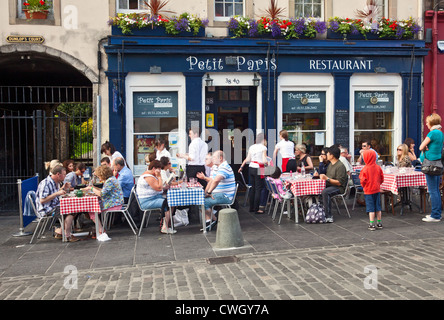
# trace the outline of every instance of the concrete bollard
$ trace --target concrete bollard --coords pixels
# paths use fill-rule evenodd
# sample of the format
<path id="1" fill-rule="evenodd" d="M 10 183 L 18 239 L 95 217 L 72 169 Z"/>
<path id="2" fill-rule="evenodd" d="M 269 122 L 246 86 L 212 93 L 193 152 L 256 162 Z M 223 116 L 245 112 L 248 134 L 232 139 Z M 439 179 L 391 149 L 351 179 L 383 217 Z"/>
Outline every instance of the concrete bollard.
<path id="1" fill-rule="evenodd" d="M 240 226 L 237 210 L 231 208 L 227 208 L 219 211 L 216 237 L 216 241 L 215 248 L 225 248 L 240 247 L 244 245 L 244 242 Z"/>

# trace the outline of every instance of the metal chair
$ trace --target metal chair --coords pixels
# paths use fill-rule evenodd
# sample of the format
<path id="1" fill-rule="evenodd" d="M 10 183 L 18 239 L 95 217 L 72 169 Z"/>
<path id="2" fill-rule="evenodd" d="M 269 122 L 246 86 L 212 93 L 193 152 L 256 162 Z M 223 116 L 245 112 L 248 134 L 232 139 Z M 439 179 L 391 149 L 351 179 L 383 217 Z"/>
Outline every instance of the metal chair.
<path id="1" fill-rule="evenodd" d="M 102 222 L 104 227 L 107 227 L 104 229 L 110 229 L 111 225 L 112 218 L 114 213 L 122 213 L 127 221 L 135 236 L 136 234 L 137 236 L 137 227 L 128 210 L 130 207 L 133 201 L 136 201 L 137 196 L 136 195 L 136 186 L 133 186 L 127 204 L 122 205 L 122 208 L 119 210 L 115 210 L 102 212 Z"/>
<path id="2" fill-rule="evenodd" d="M 331 197 L 331 200 L 334 201 L 339 214 L 340 214 L 340 210 L 337 201 L 338 198 L 342 199 L 344 205 L 347 212 L 349 218 L 351 218 L 351 216 L 345 200 L 345 199 L 349 193 L 350 189 L 349 183 L 350 177 L 348 177 L 347 182 L 347 184 L 345 190 L 343 194 L 338 194 Z"/>
<path id="3" fill-rule="evenodd" d="M 239 185 L 240 184 L 236 183 L 235 192 L 234 196 L 233 197 L 232 202 L 228 204 L 217 204 L 213 206 L 212 205 L 211 212 L 211 216 L 213 216 L 214 207 L 219 206 L 223 208 L 231 208 L 234 204 L 236 200 L 237 193 Z M 212 228 L 210 224 L 208 232 L 209 230 L 210 232 Z M 211 218 L 212 220 L 212 217 Z"/>
<path id="4" fill-rule="evenodd" d="M 33 243 L 35 238 L 36 239 L 41 238 L 49 221 L 53 219 L 54 219 L 54 214 L 55 210 L 54 210 L 43 216 L 37 211 L 36 206 L 35 200 L 32 195 L 33 191 L 29 191 L 26 197 L 26 201 L 28 201 L 38 220 L 37 225 L 35 229 L 31 238 L 30 243 L 31 244 Z"/>
<path id="5" fill-rule="evenodd" d="M 356 209 L 355 208 L 356 201 L 359 194 L 364 194 L 363 188 L 361 185 L 360 181 L 359 174 L 355 172 L 353 172 L 351 173 L 351 177 L 353 184 L 353 188 L 355 189 L 355 193 L 352 210 Z"/>
<path id="6" fill-rule="evenodd" d="M 291 201 L 294 200 L 294 196 L 292 194 L 290 198 L 286 198 L 282 197 L 278 190 L 277 186 L 274 180 L 273 179 L 269 179 L 269 183 L 272 191 L 273 193 L 273 197 L 275 200 L 275 204 L 272 217 L 272 220 L 275 220 L 277 211 L 279 204 L 281 204 L 281 211 L 278 223 L 280 225 L 285 205 L 287 205 L 287 210 L 288 218 L 291 218 Z M 301 207 L 302 205 L 302 201 L 300 197 L 298 197 L 298 198 L 301 203 Z"/>
<path id="7" fill-rule="evenodd" d="M 267 207 L 269 204 L 268 215 L 270 215 L 271 209 L 273 205 L 274 200 L 275 200 L 273 196 L 273 191 L 272 191 L 269 179 L 272 179 L 269 177 L 265 177 L 265 182 L 266 188 L 268 192 L 268 194 L 265 208 L 263 209 L 266 211 L 267 211 Z"/>
<path id="8" fill-rule="evenodd" d="M 246 191 L 244 203 L 244 208 L 247 204 L 248 196 L 249 196 L 250 190 L 252 187 L 252 186 L 246 183 L 243 173 L 241 171 L 240 175 L 242 179 L 242 181 L 245 187 L 246 187 Z"/>
<path id="9" fill-rule="evenodd" d="M 135 186 L 133 187 L 134 191 L 134 198 L 136 199 L 139 209 L 144 212 L 143 213 L 142 219 L 139 230 L 138 235 L 140 237 L 142 229 L 148 226 L 149 220 L 152 212 L 157 210 L 161 211 L 162 208 L 161 207 L 157 208 L 145 209 L 147 210 L 142 209 L 140 205 L 140 202 L 137 195 L 136 191 Z M 146 224 L 144 227 L 145 220 L 145 218 L 146 220 Z M 146 218 L 147 213 L 148 214 L 148 218 L 147 219 Z"/>

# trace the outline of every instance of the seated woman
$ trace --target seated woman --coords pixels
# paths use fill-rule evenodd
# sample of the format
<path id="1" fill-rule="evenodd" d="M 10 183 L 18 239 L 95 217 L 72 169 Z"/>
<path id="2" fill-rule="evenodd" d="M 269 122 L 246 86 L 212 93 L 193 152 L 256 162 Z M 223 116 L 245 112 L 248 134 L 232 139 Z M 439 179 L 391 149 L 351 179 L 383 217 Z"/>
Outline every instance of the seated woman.
<path id="1" fill-rule="evenodd" d="M 306 146 L 303 144 L 298 144 L 295 149 L 295 153 L 297 158 L 298 158 L 297 163 L 297 171 L 300 172 L 303 165 L 305 168 L 305 172 L 307 173 L 311 172 L 314 168 L 313 163 L 310 157 L 306 152 Z"/>
<path id="2" fill-rule="evenodd" d="M 162 165 L 157 159 L 150 162 L 147 172 L 146 170 L 137 180 L 136 190 L 140 203 L 141 209 L 146 210 L 160 208 L 164 217 L 161 232 L 167 234 L 175 233 L 176 231 L 168 227 L 170 223 L 170 213 L 169 213 L 166 199 L 162 196 L 163 192 L 163 184 L 161 174 Z"/>
<path id="3" fill-rule="evenodd" d="M 409 150 L 407 145 L 406 144 L 402 144 L 397 147 L 397 152 L 396 163 L 397 167 L 401 168 L 404 167 L 410 167 L 412 166 L 412 162 L 409 156 Z"/>
<path id="4" fill-rule="evenodd" d="M 326 174 L 328 166 L 330 163 L 328 159 L 327 161 L 327 156 L 328 148 L 323 148 L 319 157 L 319 171 L 314 175 L 325 174 Z"/>
<path id="5" fill-rule="evenodd" d="M 163 185 L 164 190 L 168 189 L 170 185 L 176 185 L 179 183 L 175 181 L 175 175 L 173 167 L 172 169 L 170 158 L 168 157 L 163 156 L 162 158 L 161 156 L 160 162 L 162 167 L 161 174 Z"/>
<path id="6" fill-rule="evenodd" d="M 95 169 L 94 173 L 103 183 L 103 187 L 99 188 L 95 186 L 92 186 L 91 189 L 95 194 L 101 198 L 100 203 L 102 213 L 107 211 L 120 210 L 124 202 L 123 196 L 123 192 L 119 183 L 113 174 L 113 170 L 109 167 L 105 165 L 103 165 Z M 95 214 L 90 212 L 89 215 L 91 220 L 98 224 L 100 234 L 104 232 L 100 220 L 95 222 Z M 85 187 L 87 188 L 81 189 L 84 191 L 90 190 L 90 187 Z"/>

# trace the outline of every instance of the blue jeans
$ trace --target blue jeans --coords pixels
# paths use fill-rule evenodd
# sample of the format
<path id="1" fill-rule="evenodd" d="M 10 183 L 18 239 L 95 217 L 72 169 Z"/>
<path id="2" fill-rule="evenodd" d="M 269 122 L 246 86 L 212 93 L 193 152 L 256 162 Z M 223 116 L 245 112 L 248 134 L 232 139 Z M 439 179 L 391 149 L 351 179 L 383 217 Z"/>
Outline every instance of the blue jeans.
<path id="1" fill-rule="evenodd" d="M 211 209 L 212 206 L 223 204 L 230 204 L 232 201 L 223 193 L 214 193 L 213 196 L 214 200 L 210 197 L 206 197 L 204 200 L 204 206 L 206 210 L 209 209 Z"/>
<path id="2" fill-rule="evenodd" d="M 441 180 L 441 176 L 434 176 L 426 174 L 426 178 L 428 190 L 430 195 L 431 203 L 431 217 L 436 219 L 440 219 L 441 218 L 442 208 L 441 196 L 439 188 Z"/>
<path id="3" fill-rule="evenodd" d="M 378 212 L 382 210 L 381 208 L 381 204 L 380 193 L 374 193 L 376 194 L 364 195 L 366 204 L 366 211 L 369 212 Z"/>
<path id="4" fill-rule="evenodd" d="M 166 199 L 160 194 L 147 198 L 140 198 L 139 200 L 142 211 L 143 210 L 153 209 L 162 208 L 163 213 L 164 212 L 168 210 L 166 204 Z M 164 204 L 165 201 L 165 206 Z"/>

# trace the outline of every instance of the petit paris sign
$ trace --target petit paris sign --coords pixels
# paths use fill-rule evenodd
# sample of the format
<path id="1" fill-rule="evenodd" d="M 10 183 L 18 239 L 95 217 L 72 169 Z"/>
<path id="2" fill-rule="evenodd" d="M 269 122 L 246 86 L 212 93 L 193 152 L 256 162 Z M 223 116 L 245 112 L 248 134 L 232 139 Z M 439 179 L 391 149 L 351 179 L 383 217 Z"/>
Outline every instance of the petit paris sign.
<path id="1" fill-rule="evenodd" d="M 45 41 L 44 37 L 40 36 L 25 36 L 9 35 L 6 39 L 7 42 L 10 43 L 26 43 L 37 44 L 41 44 Z"/>

